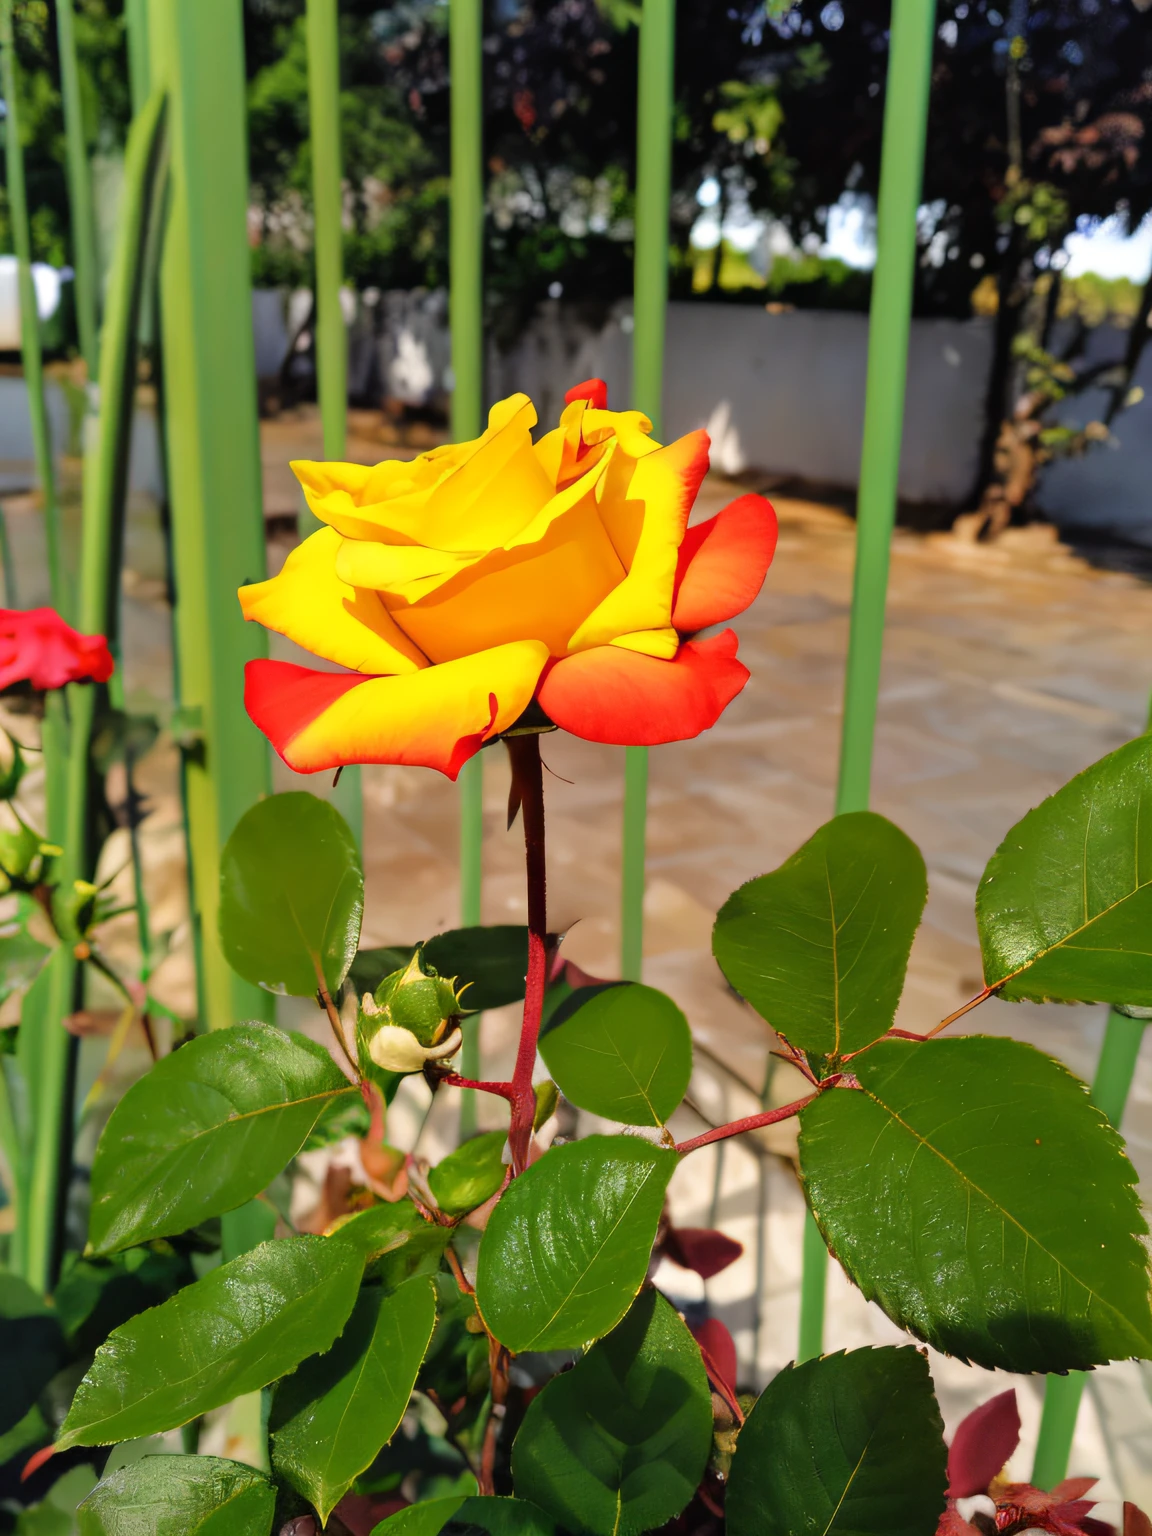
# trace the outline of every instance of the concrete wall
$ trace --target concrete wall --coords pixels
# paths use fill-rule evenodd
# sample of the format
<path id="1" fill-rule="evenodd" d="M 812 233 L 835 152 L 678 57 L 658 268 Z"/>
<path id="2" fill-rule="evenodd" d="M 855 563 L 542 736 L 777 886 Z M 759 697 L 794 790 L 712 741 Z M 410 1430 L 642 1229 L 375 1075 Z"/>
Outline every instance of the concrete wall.
<path id="1" fill-rule="evenodd" d="M 770 314 L 758 306 L 676 303 L 670 305 L 666 341 L 665 436 L 707 426 L 713 438 L 713 464 L 731 474 L 750 467 L 845 487 L 856 484 L 861 446 L 868 318 L 852 313 L 809 311 Z M 912 328 L 900 492 L 909 501 L 959 503 L 973 481 L 992 337 L 987 321 L 915 321 Z M 554 304 L 548 305 L 507 355 L 489 349 L 489 392 L 493 399 L 519 388 L 533 396 L 545 421 L 554 419 L 565 384 L 596 374 L 609 382 L 610 400 L 626 404 L 630 387 L 631 316 L 627 305 L 620 305 L 596 334 Z"/>

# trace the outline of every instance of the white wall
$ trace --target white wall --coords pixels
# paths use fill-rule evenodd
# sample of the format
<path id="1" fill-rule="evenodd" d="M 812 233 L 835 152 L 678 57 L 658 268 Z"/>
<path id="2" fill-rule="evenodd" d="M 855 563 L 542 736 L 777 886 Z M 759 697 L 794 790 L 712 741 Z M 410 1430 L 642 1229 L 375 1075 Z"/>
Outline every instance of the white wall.
<path id="1" fill-rule="evenodd" d="M 770 314 L 761 306 L 673 302 L 666 334 L 665 437 L 706 426 L 713 435 L 713 464 L 731 474 L 751 467 L 848 488 L 856 483 L 861 445 L 868 322 L 863 314 L 805 311 Z M 960 502 L 974 477 L 992 335 L 988 321 L 925 320 L 913 322 L 899 493 L 909 501 Z M 554 418 L 565 386 L 593 374 L 607 379 L 611 402 L 626 404 L 630 388 L 631 306 L 617 305 L 603 329 L 595 334 L 557 304 L 548 304 L 508 355 L 489 348 L 489 396 L 495 399 L 519 387 L 532 396 L 546 422 Z"/>

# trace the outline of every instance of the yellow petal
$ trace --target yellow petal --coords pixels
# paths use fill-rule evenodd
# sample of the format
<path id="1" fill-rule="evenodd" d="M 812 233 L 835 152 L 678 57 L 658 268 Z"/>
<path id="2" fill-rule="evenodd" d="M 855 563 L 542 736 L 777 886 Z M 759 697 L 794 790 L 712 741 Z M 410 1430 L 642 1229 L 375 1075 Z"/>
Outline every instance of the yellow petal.
<path id="1" fill-rule="evenodd" d="M 609 644 L 665 660 L 674 659 L 680 644 L 680 636 L 674 628 L 669 627 L 664 629 L 642 631 L 616 636 Z"/>
<path id="2" fill-rule="evenodd" d="M 641 457 L 636 463 L 624 497 L 615 494 L 611 469 L 606 477 L 601 500 L 601 516 L 619 552 L 624 541 L 635 535 L 635 546 L 629 559 L 624 550 L 629 573 L 570 638 L 573 651 L 611 642 L 617 636 L 669 627 L 678 553 L 695 496 L 708 464 L 709 438 L 699 430 Z M 643 510 L 637 533 L 635 524 L 637 505 Z"/>
<path id="3" fill-rule="evenodd" d="M 624 577 L 624 569 L 600 521 L 592 485 L 575 502 L 550 519 L 544 533 L 535 543 L 494 551 L 417 603 L 405 604 L 386 598 L 396 623 L 437 662 L 445 662 L 479 649 L 524 639 L 541 640 L 552 655 L 565 655 L 570 633 Z M 556 502 L 572 503 L 567 493 Z"/>
<path id="4" fill-rule="evenodd" d="M 454 778 L 463 762 L 486 740 L 511 726 L 529 705 L 548 656 L 547 646 L 531 639 L 481 652 L 409 675 L 370 679 L 348 689 L 321 711 L 293 722 L 290 718 L 291 691 L 268 705 L 277 718 L 270 727 L 262 722 L 259 709 L 248 708 L 290 766 L 301 772 L 311 772 L 345 763 L 397 763 L 434 767 Z"/>
<path id="5" fill-rule="evenodd" d="M 239 597 L 244 616 L 284 635 L 316 655 L 354 670 L 376 674 L 411 673 L 427 665 L 426 657 L 396 625 L 376 592 L 358 589 L 339 578 L 336 568 L 337 551 L 344 541 L 334 529 L 321 528 L 290 553 L 277 577 L 239 589 Z"/>
<path id="6" fill-rule="evenodd" d="M 342 464 L 321 465 L 302 462 L 293 465 L 314 514 L 351 538 L 378 539 L 391 543 L 418 543 L 454 554 L 497 547 L 523 527 L 549 498 L 554 488 L 534 452 L 530 431 L 536 421 L 536 411 L 526 396 L 517 394 L 491 407 L 487 431 L 472 442 L 442 446 L 409 462 L 387 461 L 370 469 Z"/>
<path id="7" fill-rule="evenodd" d="M 482 556 L 482 551 L 463 554 L 451 553 L 418 545 L 399 545 L 359 539 L 343 539 L 335 563 L 336 572 L 343 581 L 414 602 L 447 580 L 472 566 Z"/>

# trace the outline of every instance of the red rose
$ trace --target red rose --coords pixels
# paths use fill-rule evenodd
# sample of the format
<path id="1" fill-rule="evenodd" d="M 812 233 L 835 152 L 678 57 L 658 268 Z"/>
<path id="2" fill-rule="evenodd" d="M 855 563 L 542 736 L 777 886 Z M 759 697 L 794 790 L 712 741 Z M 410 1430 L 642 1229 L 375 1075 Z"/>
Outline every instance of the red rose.
<path id="1" fill-rule="evenodd" d="M 115 668 L 105 637 L 82 635 L 72 628 L 50 607 L 27 610 L 0 610 L 0 690 L 27 681 L 36 690 L 57 689 L 72 681 L 106 682 Z"/>

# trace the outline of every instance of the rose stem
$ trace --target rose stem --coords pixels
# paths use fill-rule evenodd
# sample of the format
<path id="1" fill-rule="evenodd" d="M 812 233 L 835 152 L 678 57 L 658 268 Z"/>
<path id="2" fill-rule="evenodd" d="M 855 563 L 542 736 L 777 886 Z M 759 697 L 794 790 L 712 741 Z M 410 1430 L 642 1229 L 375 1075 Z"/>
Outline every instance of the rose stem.
<path id="1" fill-rule="evenodd" d="M 776 1123 L 791 1117 L 811 1103 L 828 1088 L 837 1086 L 840 1080 L 838 1075 L 824 1080 L 812 1094 L 774 1110 L 758 1114 L 714 1128 L 698 1136 L 675 1145 L 674 1151 L 682 1155 L 714 1142 Z"/>
<path id="2" fill-rule="evenodd" d="M 509 1144 L 514 1175 L 526 1168 L 536 1103 L 532 1083 L 547 975 L 546 873 L 543 786 L 538 733 L 506 738 L 514 778 L 519 790 L 524 826 L 528 911 L 528 963 L 522 1027 L 512 1083 L 513 1090 Z"/>

